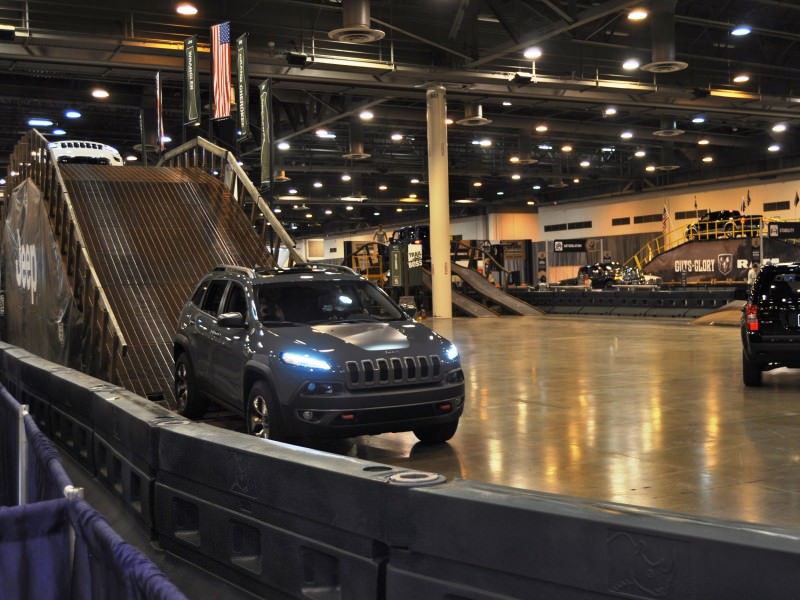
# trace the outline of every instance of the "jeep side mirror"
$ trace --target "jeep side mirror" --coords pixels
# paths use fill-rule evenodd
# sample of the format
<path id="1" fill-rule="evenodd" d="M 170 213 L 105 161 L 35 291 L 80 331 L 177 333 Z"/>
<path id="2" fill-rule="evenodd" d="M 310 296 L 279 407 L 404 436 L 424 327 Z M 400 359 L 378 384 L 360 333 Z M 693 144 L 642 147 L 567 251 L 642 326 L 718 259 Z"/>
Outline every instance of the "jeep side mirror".
<path id="1" fill-rule="evenodd" d="M 245 325 L 245 319 L 243 314 L 238 312 L 231 312 L 220 314 L 217 319 L 218 326 L 232 328 L 243 328 Z"/>

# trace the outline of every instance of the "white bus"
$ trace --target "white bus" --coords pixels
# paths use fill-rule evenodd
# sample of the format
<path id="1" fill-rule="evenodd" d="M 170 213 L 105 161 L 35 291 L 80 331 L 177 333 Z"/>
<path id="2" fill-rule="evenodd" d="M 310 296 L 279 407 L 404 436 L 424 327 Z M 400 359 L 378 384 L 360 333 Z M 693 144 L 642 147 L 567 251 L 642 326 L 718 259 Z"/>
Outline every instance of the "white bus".
<path id="1" fill-rule="evenodd" d="M 96 142 L 86 141 L 67 140 L 49 143 L 49 147 L 58 163 L 77 164 L 92 164 L 118 166 L 123 166 L 123 160 L 118 150 L 111 146 Z"/>

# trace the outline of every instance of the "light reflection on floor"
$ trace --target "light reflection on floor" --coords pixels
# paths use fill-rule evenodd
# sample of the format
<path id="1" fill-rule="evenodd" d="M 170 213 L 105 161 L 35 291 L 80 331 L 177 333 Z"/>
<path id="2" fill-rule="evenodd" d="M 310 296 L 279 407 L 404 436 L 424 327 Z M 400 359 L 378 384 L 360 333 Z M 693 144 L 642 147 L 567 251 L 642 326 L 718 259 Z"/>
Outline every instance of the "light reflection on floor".
<path id="1" fill-rule="evenodd" d="M 697 327 L 681 321 L 553 317 L 505 317 L 493 320 L 458 318 L 431 326 L 447 331 L 460 350 L 467 381 L 467 407 L 458 432 L 449 444 L 434 447 L 418 444 L 412 433 L 389 434 L 333 443 L 328 450 L 387 464 L 509 486 L 738 520 L 793 526 L 800 525 L 800 370 L 781 369 L 766 374 L 761 389 L 745 389 L 741 383 L 739 331 L 736 327 Z"/>

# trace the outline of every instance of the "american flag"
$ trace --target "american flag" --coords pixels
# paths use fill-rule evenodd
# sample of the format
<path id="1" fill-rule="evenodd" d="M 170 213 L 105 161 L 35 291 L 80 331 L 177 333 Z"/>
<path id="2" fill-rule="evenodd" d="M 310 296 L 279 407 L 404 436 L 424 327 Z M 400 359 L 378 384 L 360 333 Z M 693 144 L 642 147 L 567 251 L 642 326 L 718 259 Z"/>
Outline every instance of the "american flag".
<path id="1" fill-rule="evenodd" d="M 231 114 L 230 108 L 231 100 L 231 69 L 230 46 L 230 21 L 211 26 L 212 47 L 214 112 L 213 119 L 219 119 L 230 118 Z"/>

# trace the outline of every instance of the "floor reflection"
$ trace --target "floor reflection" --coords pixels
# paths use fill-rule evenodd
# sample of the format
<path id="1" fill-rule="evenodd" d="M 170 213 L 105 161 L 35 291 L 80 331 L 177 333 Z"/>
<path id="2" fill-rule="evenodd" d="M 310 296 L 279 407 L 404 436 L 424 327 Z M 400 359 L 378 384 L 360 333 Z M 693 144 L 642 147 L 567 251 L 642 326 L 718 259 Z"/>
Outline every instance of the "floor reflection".
<path id="1" fill-rule="evenodd" d="M 800 525 L 800 399 L 800 370 L 781 369 L 766 374 L 762 389 L 746 389 L 741 385 L 739 332 L 735 327 L 698 327 L 679 321 L 553 317 L 505 317 L 497 320 L 456 318 L 443 324 L 460 349 L 467 381 L 467 407 L 458 432 L 448 445 L 432 446 L 419 445 L 412 433 L 367 436 L 334 444 L 329 451 L 406 468 L 440 473 L 450 478 L 464 478 L 529 489 L 740 520 L 785 525 Z"/>

